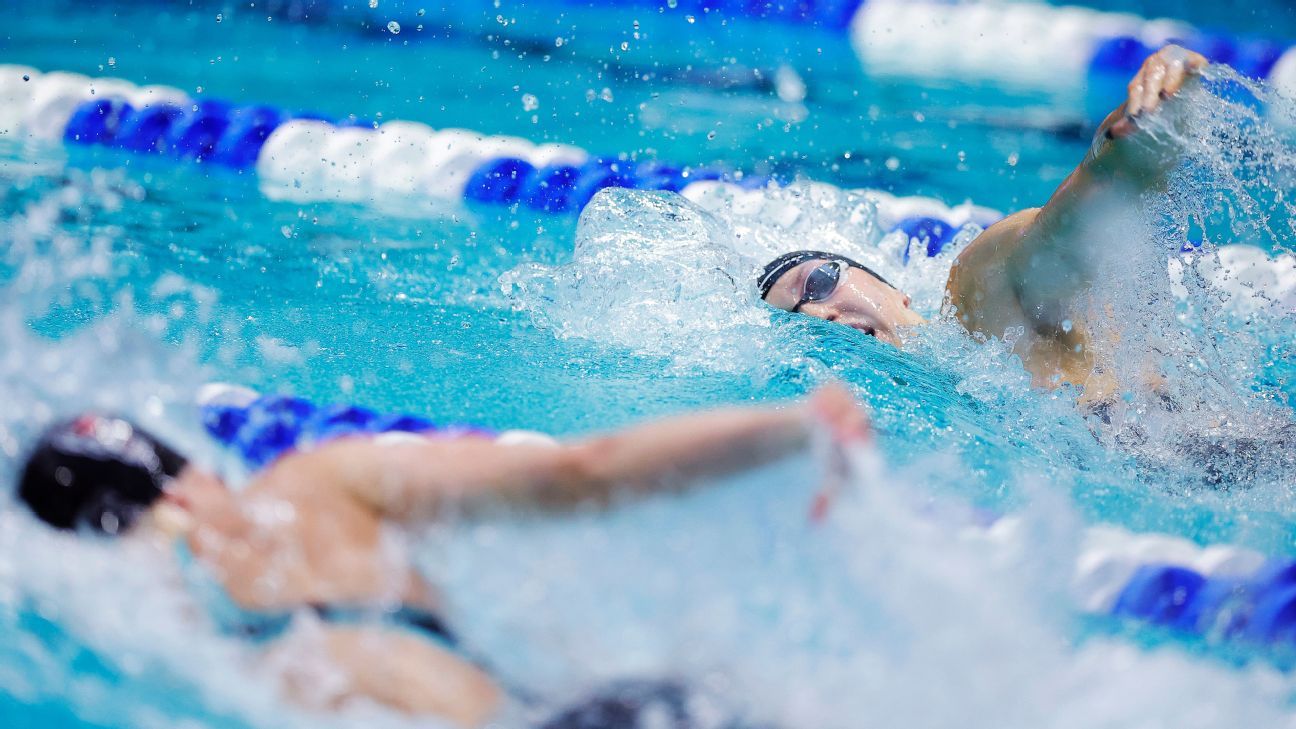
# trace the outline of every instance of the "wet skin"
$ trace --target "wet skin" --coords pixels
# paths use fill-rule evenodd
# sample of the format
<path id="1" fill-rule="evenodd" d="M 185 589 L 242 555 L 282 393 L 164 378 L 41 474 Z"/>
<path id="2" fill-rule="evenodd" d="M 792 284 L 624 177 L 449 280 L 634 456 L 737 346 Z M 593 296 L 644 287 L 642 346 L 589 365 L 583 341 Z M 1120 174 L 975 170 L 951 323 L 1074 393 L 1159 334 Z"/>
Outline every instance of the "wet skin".
<path id="1" fill-rule="evenodd" d="M 925 319 L 910 308 L 910 297 L 866 272 L 854 267 L 845 267 L 835 289 L 826 299 L 801 303 L 808 276 L 817 268 L 825 264 L 827 260 L 811 260 L 798 265 L 780 277 L 768 293 L 766 300 L 773 306 L 788 311 L 795 311 L 851 327 L 896 346 L 901 346 L 900 328 L 924 323 Z"/>
<path id="2" fill-rule="evenodd" d="M 1110 357 L 1111 339 L 1096 334 L 1089 325 L 1107 313 L 1093 310 L 1085 297 L 1092 287 L 1101 242 L 1120 237 L 1121 231 L 1105 230 L 1103 223 L 1113 205 L 1123 205 L 1143 191 L 1164 186 L 1181 153 L 1148 134 L 1140 133 L 1139 121 L 1156 112 L 1208 63 L 1204 57 L 1172 45 L 1149 57 L 1129 85 L 1127 99 L 1100 126 L 1089 155 L 1059 187 L 1044 207 L 1020 211 L 991 226 L 958 255 L 947 282 L 947 302 L 958 320 L 970 333 L 1003 338 L 1006 332 L 1020 332 L 1012 344 L 1037 386 L 1052 387 L 1066 383 L 1084 388 L 1084 400 L 1109 398 L 1121 384 L 1113 381 L 1104 362 Z M 925 321 L 909 308 L 909 297 L 858 269 L 850 268 L 830 295 L 818 301 L 805 301 L 807 277 L 826 261 L 808 261 L 782 275 L 765 298 L 773 306 L 848 325 L 899 347 L 903 329 Z"/>

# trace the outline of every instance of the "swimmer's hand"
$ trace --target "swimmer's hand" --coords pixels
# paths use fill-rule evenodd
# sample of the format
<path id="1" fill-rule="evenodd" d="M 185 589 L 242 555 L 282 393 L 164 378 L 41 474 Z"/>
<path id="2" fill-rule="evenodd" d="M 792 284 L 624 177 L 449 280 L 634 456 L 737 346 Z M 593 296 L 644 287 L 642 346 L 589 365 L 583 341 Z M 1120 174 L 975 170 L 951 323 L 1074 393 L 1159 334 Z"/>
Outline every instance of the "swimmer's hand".
<path id="1" fill-rule="evenodd" d="M 839 444 L 868 441 L 871 431 L 868 416 L 848 390 L 839 383 L 831 383 L 820 388 L 809 398 L 808 407 L 812 415 L 826 427 L 835 442 Z"/>
<path id="2" fill-rule="evenodd" d="M 1163 101 L 1173 97 L 1181 90 L 1188 79 L 1199 74 L 1208 64 L 1208 60 L 1202 55 L 1175 45 L 1169 45 L 1147 58 L 1139 71 L 1129 83 L 1127 100 L 1104 123 L 1100 131 L 1107 139 L 1118 139 L 1126 137 L 1138 131 L 1138 119 L 1159 109 Z"/>
<path id="3" fill-rule="evenodd" d="M 868 443 L 871 439 L 871 429 L 867 415 L 847 389 L 839 384 L 833 383 L 822 387 L 812 395 L 807 404 L 810 413 L 831 438 L 831 442 L 821 442 L 819 457 L 824 460 L 825 472 L 825 481 L 812 500 L 809 513 L 810 523 L 822 523 L 827 517 L 834 503 L 844 489 L 850 474 L 850 464 L 846 450 L 848 446 Z"/>

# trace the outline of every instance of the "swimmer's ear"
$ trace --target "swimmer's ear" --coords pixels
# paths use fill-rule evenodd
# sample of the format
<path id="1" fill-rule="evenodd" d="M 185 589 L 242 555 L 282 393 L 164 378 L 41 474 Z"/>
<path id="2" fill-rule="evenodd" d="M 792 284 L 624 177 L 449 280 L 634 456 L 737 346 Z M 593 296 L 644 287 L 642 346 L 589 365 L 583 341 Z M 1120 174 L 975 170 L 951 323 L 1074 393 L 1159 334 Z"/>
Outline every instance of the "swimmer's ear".
<path id="1" fill-rule="evenodd" d="M 906 308 L 910 308 L 911 301 L 911 297 L 907 294 L 903 294 L 903 304 Z"/>

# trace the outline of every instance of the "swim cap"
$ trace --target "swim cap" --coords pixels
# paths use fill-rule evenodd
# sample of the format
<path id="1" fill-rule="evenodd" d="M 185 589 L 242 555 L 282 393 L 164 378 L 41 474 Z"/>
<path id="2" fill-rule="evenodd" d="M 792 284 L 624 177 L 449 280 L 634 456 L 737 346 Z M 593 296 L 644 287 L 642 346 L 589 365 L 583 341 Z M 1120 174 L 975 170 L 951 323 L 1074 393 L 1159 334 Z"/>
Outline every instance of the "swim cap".
<path id="1" fill-rule="evenodd" d="M 807 261 L 816 260 L 823 260 L 827 261 L 838 260 L 852 267 L 862 270 L 888 286 L 895 288 L 892 284 L 871 269 L 845 256 L 822 251 L 808 250 L 802 250 L 783 254 L 766 265 L 762 273 L 758 276 L 757 285 L 760 291 L 761 298 L 765 299 L 775 283 L 788 271 Z"/>
<path id="2" fill-rule="evenodd" d="M 162 494 L 165 487 L 186 466 L 187 460 L 146 432 L 124 419 L 90 414 L 54 426 L 43 434 L 27 461 L 20 479 L 18 495 L 40 519 L 58 529 L 85 527 L 107 534 L 116 534 L 132 526 L 139 513 L 148 509 Z"/>

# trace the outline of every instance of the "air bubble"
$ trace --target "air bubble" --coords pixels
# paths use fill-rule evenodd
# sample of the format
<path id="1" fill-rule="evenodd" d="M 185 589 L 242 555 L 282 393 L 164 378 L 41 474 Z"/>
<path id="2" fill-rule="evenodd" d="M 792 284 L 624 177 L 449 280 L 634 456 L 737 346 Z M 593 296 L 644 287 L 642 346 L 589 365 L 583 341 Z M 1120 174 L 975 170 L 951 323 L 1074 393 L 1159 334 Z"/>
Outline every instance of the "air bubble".
<path id="1" fill-rule="evenodd" d="M 400 24 L 397 21 L 393 20 L 387 24 L 387 28 L 390 33 L 395 34 L 399 34 L 401 30 Z"/>
<path id="2" fill-rule="evenodd" d="M 522 96 L 522 100 L 523 106 L 526 111 L 534 111 L 539 108 L 540 104 L 538 99 L 535 95 L 527 93 Z"/>

